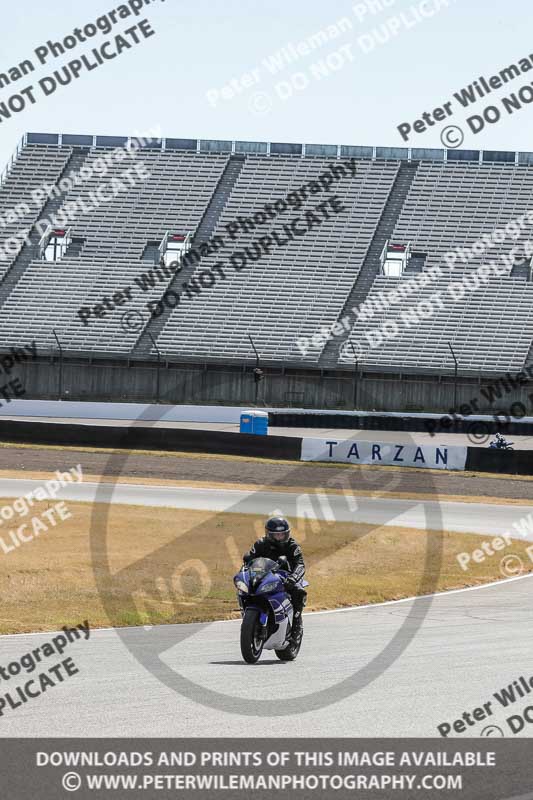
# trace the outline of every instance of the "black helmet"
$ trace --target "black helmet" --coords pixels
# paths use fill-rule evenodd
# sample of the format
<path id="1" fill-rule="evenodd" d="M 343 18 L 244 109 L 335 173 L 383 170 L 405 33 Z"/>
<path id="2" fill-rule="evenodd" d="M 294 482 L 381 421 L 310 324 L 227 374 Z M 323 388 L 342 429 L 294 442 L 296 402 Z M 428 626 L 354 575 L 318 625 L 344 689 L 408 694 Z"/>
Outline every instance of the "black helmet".
<path id="1" fill-rule="evenodd" d="M 273 517 L 268 519 L 265 525 L 265 535 L 270 541 L 276 544 L 285 544 L 290 539 L 290 526 L 287 520 L 281 517 Z"/>

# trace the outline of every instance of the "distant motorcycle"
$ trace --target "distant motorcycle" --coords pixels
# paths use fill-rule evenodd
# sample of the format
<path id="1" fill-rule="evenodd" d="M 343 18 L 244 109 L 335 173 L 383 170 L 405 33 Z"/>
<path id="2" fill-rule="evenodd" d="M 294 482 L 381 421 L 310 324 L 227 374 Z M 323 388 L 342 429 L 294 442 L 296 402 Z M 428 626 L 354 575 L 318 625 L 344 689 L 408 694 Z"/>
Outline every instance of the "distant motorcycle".
<path id="1" fill-rule="evenodd" d="M 494 449 L 513 450 L 512 446 L 514 443 L 507 441 L 500 433 L 496 433 L 495 439 L 490 443 L 489 447 Z"/>
<path id="2" fill-rule="evenodd" d="M 290 598 L 284 587 L 284 582 L 290 572 L 286 556 L 281 556 L 277 562 L 263 557 L 245 563 L 234 578 L 242 619 L 240 642 L 242 657 L 249 664 L 257 663 L 264 649 L 275 651 L 277 657 L 283 661 L 292 661 L 297 657 L 301 644 L 301 637 L 295 642 L 291 637 L 294 610 Z M 309 584 L 304 579 L 300 584 L 303 588 Z"/>

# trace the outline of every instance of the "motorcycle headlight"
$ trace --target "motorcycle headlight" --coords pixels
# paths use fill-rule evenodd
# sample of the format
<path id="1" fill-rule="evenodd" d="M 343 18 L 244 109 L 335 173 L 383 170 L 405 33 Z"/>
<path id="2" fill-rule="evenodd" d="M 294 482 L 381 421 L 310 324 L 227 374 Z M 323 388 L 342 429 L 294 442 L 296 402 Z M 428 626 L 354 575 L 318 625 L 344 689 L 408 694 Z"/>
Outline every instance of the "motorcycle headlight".
<path id="1" fill-rule="evenodd" d="M 260 593 L 265 593 L 274 591 L 278 585 L 277 582 L 271 582 L 262 586 L 258 591 Z"/>
<path id="2" fill-rule="evenodd" d="M 238 590 L 243 593 L 248 593 L 248 588 L 247 584 L 243 581 L 239 579 L 235 580 L 235 585 Z"/>

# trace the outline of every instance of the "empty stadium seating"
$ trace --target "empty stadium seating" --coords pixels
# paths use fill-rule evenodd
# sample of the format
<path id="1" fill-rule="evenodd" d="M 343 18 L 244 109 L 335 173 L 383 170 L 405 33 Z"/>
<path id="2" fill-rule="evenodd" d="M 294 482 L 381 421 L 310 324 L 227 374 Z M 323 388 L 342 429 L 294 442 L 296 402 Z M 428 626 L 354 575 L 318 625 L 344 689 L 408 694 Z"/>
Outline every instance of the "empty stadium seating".
<path id="1" fill-rule="evenodd" d="M 238 274 L 228 268 L 228 278 L 190 301 L 184 300 L 171 315 L 158 340 L 158 346 L 167 355 L 198 355 L 202 358 L 214 355 L 228 359 L 242 359 L 252 354 L 247 334 L 252 334 L 264 358 L 278 360 L 297 359 L 296 338 L 314 333 L 321 324 L 334 324 L 361 267 L 398 169 L 398 162 L 378 162 L 358 162 L 357 178 L 340 180 L 333 190 L 342 200 L 349 211 L 333 218 L 282 248 L 277 248 Z M 240 216 L 248 216 L 268 203 L 283 198 L 327 169 L 328 161 L 319 158 L 307 160 L 280 158 L 274 162 L 251 155 L 241 173 L 215 233 L 224 231 L 224 226 Z M 260 231 L 242 234 L 226 252 L 241 251 L 272 229 L 280 230 L 281 224 L 301 215 L 302 211 L 290 210 L 280 216 L 279 222 L 261 227 Z M 227 254 L 223 252 L 202 260 L 197 272 L 212 266 Z M 314 195 L 306 202 L 304 208 L 310 209 L 324 198 Z M 315 351 L 308 359 L 316 362 L 318 355 Z M 204 318 L 198 325 L 198 313 Z"/>
<path id="2" fill-rule="evenodd" d="M 54 147 L 29 145 L 22 150 L 0 189 L 0 217 L 7 220 L 7 212 L 20 204 L 26 205 L 29 209 L 19 215 L 15 221 L 10 221 L 0 227 L 0 249 L 10 237 L 15 237 L 22 231 L 31 227 L 39 218 L 47 197 L 32 199 L 32 193 L 44 184 L 54 185 L 58 182 L 72 152 L 70 147 Z M 0 260 L 0 281 L 10 269 L 22 247 L 23 239 L 19 238 L 19 246 L 10 248 L 6 258 Z"/>
<path id="3" fill-rule="evenodd" d="M 453 370 L 454 364 L 449 345 L 454 349 L 462 372 L 504 372 L 508 370 L 520 371 L 526 361 L 533 337 L 533 284 L 511 278 L 501 278 L 456 302 L 443 295 L 443 308 L 432 302 L 435 313 L 425 318 L 416 310 L 419 303 L 444 287 L 436 282 L 412 294 L 405 302 L 377 311 L 372 319 L 356 322 L 349 338 L 358 353 L 360 364 L 390 368 L 397 365 L 405 369 L 422 369 L 444 372 Z M 397 288 L 398 281 L 381 275 L 376 279 L 368 300 Z M 401 334 L 384 340 L 379 346 L 372 346 L 379 338 L 372 333 L 382 330 L 384 321 L 396 323 Z M 351 347 L 344 347 L 341 357 L 341 362 L 354 364 L 354 356 Z M 416 318 L 405 314 L 411 309 L 415 310 Z"/>
<path id="4" fill-rule="evenodd" d="M 485 163 L 453 162 L 445 163 L 421 162 L 393 233 L 393 240 L 411 242 L 414 249 L 427 252 L 426 267 L 437 264 L 443 264 L 443 254 L 457 247 L 468 248 L 485 233 L 501 228 L 533 207 L 531 201 L 533 193 L 533 171 L 529 165 L 517 165 L 505 163 Z M 509 252 L 516 242 L 509 237 L 502 242 L 495 244 L 486 254 L 491 258 Z M 465 266 L 463 260 L 458 259 L 455 266 L 458 270 L 482 264 L 486 259 L 486 255 L 474 255 Z M 525 228 L 518 238 L 518 242 L 528 237 L 528 232 Z"/>
<path id="5" fill-rule="evenodd" d="M 157 284 L 145 293 L 132 293 L 132 303 L 84 327 L 76 313 L 80 307 L 92 307 L 103 299 L 128 286 L 152 265 L 140 261 L 148 240 L 161 240 L 169 228 L 187 231 L 197 226 L 227 160 L 227 156 L 217 155 L 188 156 L 177 152 L 164 153 L 147 150 L 141 157 L 152 177 L 101 206 L 88 215 L 81 215 L 71 223 L 74 236 L 86 239 L 80 255 L 75 258 L 67 257 L 54 265 L 33 259 L 3 305 L 0 320 L 0 336 L 14 342 L 23 334 L 37 339 L 45 346 L 53 344 L 52 328 L 56 330 L 70 350 L 81 352 L 106 352 L 129 353 L 135 346 L 139 333 L 134 330 L 129 331 L 120 324 L 123 311 L 139 311 L 148 322 L 149 316 L 145 309 L 146 302 L 159 299 L 168 282 Z M 91 203 L 91 194 L 103 180 L 95 173 L 83 186 L 69 193 L 65 202 L 74 202 L 81 197 L 87 205 Z M 103 179 L 108 182 L 130 166 L 131 162 L 115 162 Z M 103 154 L 101 150 L 95 149 L 86 155 L 88 165 Z M 19 313 L 23 306 L 26 310 L 24 314 Z"/>
<path id="6" fill-rule="evenodd" d="M 533 164 L 528 154 L 517 154 L 513 160 L 465 152 L 445 160 L 442 151 L 419 153 L 405 149 L 361 148 L 174 140 L 144 150 L 137 156 L 151 175 L 107 202 L 69 221 L 63 213 L 74 201 L 92 205 L 99 185 L 119 176 L 134 162 L 129 158 L 113 164 L 102 178 L 97 171 L 82 185 L 51 200 L 31 203 L 31 192 L 45 182 L 56 185 L 69 170 L 93 166 L 126 138 L 29 135 L 0 188 L 0 216 L 19 202 L 28 202 L 32 208 L 21 220 L 0 227 L 0 246 L 9 237 L 49 215 L 71 229 L 74 240 L 61 262 L 42 262 L 38 253 L 39 230 L 34 227 L 30 243 L 0 262 L 0 346 L 36 339 L 41 349 L 55 351 L 54 329 L 67 353 L 137 358 L 160 354 L 168 360 L 250 363 L 254 355 L 248 338 L 251 334 L 265 362 L 332 369 L 352 367 L 352 342 L 366 370 L 452 370 L 450 342 L 464 372 L 497 372 L 519 369 L 533 357 L 533 287 L 527 271 L 511 269 L 479 290 L 406 327 L 401 312 L 445 287 L 445 282 L 509 252 L 516 242 L 509 237 L 465 264 L 459 259 L 443 282 L 424 287 L 404 303 L 375 313 L 371 320 L 357 322 L 350 305 L 378 297 L 413 277 L 409 272 L 397 279 L 380 274 L 379 255 L 386 240 L 410 245 L 417 254 L 416 271 L 444 265 L 443 254 L 457 247 L 468 248 L 478 239 L 529 211 L 533 186 Z M 304 213 L 325 198 L 323 194 L 309 195 L 301 209 L 291 208 L 255 231 L 241 232 L 235 242 L 229 242 L 226 226 L 240 216 L 247 218 L 314 179 L 341 156 L 357 158 L 357 175 L 334 182 L 329 194 L 337 194 L 346 209 L 282 247 L 276 247 L 238 272 L 227 264 L 232 253 L 252 249 L 256 240 Z M 210 236 L 224 236 L 226 247 L 185 268 L 178 276 L 162 275 L 146 293 L 137 288 L 134 280 L 154 266 L 149 259 L 168 230 L 192 234 L 195 247 Z M 354 325 L 337 347 L 324 342 L 302 355 L 296 341 L 330 328 L 348 312 Z M 127 287 L 133 287 L 130 301 L 83 326 L 77 312 L 81 306 L 91 308 Z M 221 263 L 226 277 L 186 297 L 182 286 Z M 146 303 L 159 300 L 168 289 L 181 295 L 180 304 L 151 320 Z M 399 334 L 372 348 L 364 336 L 388 321 L 398 322 Z M 138 327 L 124 327 L 123 313 L 137 311 Z M 523 228 L 518 241 L 529 238 L 529 228 Z"/>
<path id="7" fill-rule="evenodd" d="M 449 343 L 454 347 L 462 371 L 485 371 L 520 370 L 527 358 L 533 338 L 533 285 L 522 278 L 511 277 L 511 267 L 507 267 L 508 277 L 494 278 L 482 289 L 457 302 L 447 299 L 444 307 L 411 328 L 403 324 L 401 312 L 409 307 L 416 308 L 418 302 L 483 264 L 496 261 L 503 270 L 506 264 L 501 257 L 533 234 L 533 226 L 516 227 L 518 237 L 508 236 L 479 254 L 457 259 L 451 271 L 444 259 L 444 254 L 459 248 L 469 248 L 484 235 L 503 228 L 532 208 L 533 170 L 527 165 L 456 162 L 447 163 L 421 162 L 393 232 L 393 241 L 411 243 L 413 249 L 427 254 L 424 269 L 439 265 L 446 277 L 410 297 L 408 302 L 378 313 L 371 321 L 360 321 L 355 325 L 350 337 L 352 343 L 363 348 L 362 363 L 388 367 L 397 364 L 406 368 L 449 369 L 454 366 Z M 386 319 L 399 323 L 400 334 L 372 349 L 364 332 L 380 329 Z M 371 303 L 381 293 L 390 291 L 413 275 L 394 280 L 378 274 L 366 299 Z M 345 348 L 340 361 L 351 364 L 354 359 L 351 348 Z"/>

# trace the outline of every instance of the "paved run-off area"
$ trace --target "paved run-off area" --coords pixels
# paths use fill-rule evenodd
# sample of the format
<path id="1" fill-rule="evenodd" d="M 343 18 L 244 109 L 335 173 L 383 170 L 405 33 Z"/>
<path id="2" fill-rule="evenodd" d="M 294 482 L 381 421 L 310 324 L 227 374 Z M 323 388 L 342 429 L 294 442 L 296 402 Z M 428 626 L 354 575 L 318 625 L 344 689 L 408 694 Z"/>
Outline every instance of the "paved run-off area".
<path id="1" fill-rule="evenodd" d="M 83 736 L 207 736 L 218 735 L 246 737 L 263 736 L 438 736 L 437 726 L 492 701 L 491 716 L 468 727 L 464 735 L 479 736 L 487 725 L 497 725 L 510 735 L 505 719 L 528 705 L 527 697 L 505 710 L 492 695 L 523 675 L 528 680 L 531 675 L 533 612 L 531 604 L 532 577 L 527 576 L 488 586 L 419 599 L 357 609 L 306 615 L 304 643 L 298 660 L 283 664 L 266 652 L 257 666 L 243 664 L 239 649 L 239 621 L 186 626 L 159 626 L 146 630 L 138 627 L 119 634 L 113 630 L 92 631 L 89 641 L 77 641 L 68 651 L 80 672 L 20 708 L 6 711 L 0 719 L 0 736 Z M 1 637 L 2 663 L 6 664 L 50 638 L 50 634 Z M 132 652 L 149 666 L 146 670 Z M 527 723 L 522 735 L 530 735 Z"/>
<path id="2" fill-rule="evenodd" d="M 522 676 L 531 678 L 531 576 L 484 587 L 370 607 L 306 615 L 304 643 L 298 661 L 285 665 L 266 653 L 256 667 L 243 664 L 239 648 L 239 621 L 189 625 L 93 631 L 88 641 L 75 642 L 68 651 L 80 671 L 19 708 L 6 710 L 0 718 L 0 735 L 11 736 L 117 736 L 210 736 L 222 732 L 228 736 L 280 735 L 291 736 L 436 736 L 438 727 L 492 700 L 491 715 L 467 728 L 463 735 L 479 735 L 491 723 L 511 735 L 505 719 L 528 705 L 527 697 L 505 710 L 492 695 Z M 467 529 L 474 530 L 476 519 L 483 532 L 490 526 L 491 533 L 531 510 L 532 482 L 521 479 L 426 474 L 422 471 L 343 469 L 185 456 L 132 455 L 121 463 L 103 453 L 0 447 L 0 467 L 5 477 L 8 469 L 43 472 L 83 464 L 85 474 L 119 473 L 143 483 L 141 476 L 166 480 L 236 482 L 266 486 L 335 487 L 336 479 L 361 491 L 421 492 L 434 495 L 487 495 L 496 505 L 439 503 L 439 513 L 449 514 L 447 525 L 464 525 L 463 513 L 469 515 Z M 50 633 L 1 637 L 1 665 L 18 659 L 50 638 Z M 114 500 L 137 493 L 138 502 L 169 503 L 169 490 L 147 485 L 141 490 L 118 486 Z M 197 489 L 174 489 L 174 502 L 197 502 L 214 496 Z M 366 504 L 368 514 L 377 514 L 397 497 Z M 273 501 L 268 491 L 254 497 L 267 503 Z M 505 497 L 523 501 L 524 507 L 505 503 Z M 406 513 L 417 514 L 417 505 L 410 501 Z M 215 494 L 217 504 L 229 496 L 223 491 Z M 2 480 L 4 497 L 13 489 Z M 1 692 L 9 691 L 9 683 L 2 681 Z M 95 487 L 78 487 L 89 494 Z M 292 502 L 285 493 L 280 500 Z M 529 736 L 527 723 L 522 733 Z"/>
<path id="3" fill-rule="evenodd" d="M 353 490 L 365 493 L 401 493 L 409 496 L 424 494 L 443 498 L 447 496 L 488 497 L 503 503 L 508 499 L 522 500 L 533 505 L 533 480 L 525 476 L 502 476 L 483 474 L 383 467 L 270 461 L 266 460 L 212 455 L 144 452 L 119 453 L 103 450 L 72 448 L 27 446 L 3 444 L 0 448 L 0 474 L 7 478 L 11 472 L 52 472 L 58 469 L 67 470 L 81 463 L 84 475 L 105 476 L 110 479 L 121 477 L 194 483 L 228 483 L 245 484 L 252 487 L 306 487 L 310 489 Z"/>

